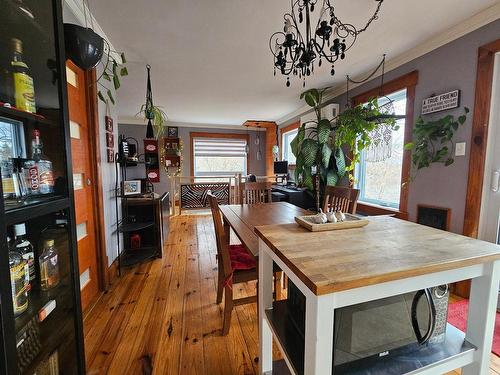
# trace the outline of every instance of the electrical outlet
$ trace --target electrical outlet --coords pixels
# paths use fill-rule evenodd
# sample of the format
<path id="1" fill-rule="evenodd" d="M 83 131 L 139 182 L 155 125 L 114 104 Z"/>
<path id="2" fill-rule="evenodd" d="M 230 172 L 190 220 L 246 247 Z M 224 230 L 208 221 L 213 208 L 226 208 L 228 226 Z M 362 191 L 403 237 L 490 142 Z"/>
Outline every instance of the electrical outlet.
<path id="1" fill-rule="evenodd" d="M 455 156 L 465 156 L 466 152 L 466 142 L 458 142 L 460 143 L 456 143 L 455 152 Z"/>

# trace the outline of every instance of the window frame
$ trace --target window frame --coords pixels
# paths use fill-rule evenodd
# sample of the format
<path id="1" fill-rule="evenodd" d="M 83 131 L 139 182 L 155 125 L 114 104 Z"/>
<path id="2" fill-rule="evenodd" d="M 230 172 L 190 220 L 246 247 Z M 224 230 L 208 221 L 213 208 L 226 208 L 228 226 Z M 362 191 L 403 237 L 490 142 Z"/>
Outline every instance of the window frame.
<path id="1" fill-rule="evenodd" d="M 245 140 L 249 146 L 249 134 L 227 133 L 222 133 L 200 132 L 190 132 L 190 173 L 191 177 L 195 178 L 194 163 L 194 138 L 205 138 L 230 139 L 234 139 Z M 247 154 L 246 161 L 246 169 L 248 174 L 250 168 L 250 158 Z"/>
<path id="2" fill-rule="evenodd" d="M 300 122 L 296 122 L 280 129 L 280 158 L 283 162 L 284 158 L 284 146 L 283 142 L 285 134 L 298 129 L 300 125 Z M 291 164 L 289 162 L 288 166 L 294 168 L 296 164 L 295 163 Z"/>
<path id="3" fill-rule="evenodd" d="M 381 89 L 379 86 L 355 96 L 350 100 L 353 106 L 367 102 L 371 99 L 380 96 L 385 96 L 400 90 L 406 89 L 406 104 L 405 123 L 404 144 L 411 142 L 412 139 L 414 120 L 415 92 L 418 81 L 418 71 L 416 70 L 385 83 Z M 399 209 L 391 208 L 366 202 L 358 202 L 358 210 L 369 215 L 394 214 L 398 217 L 404 219 L 408 219 L 408 202 L 409 184 L 407 183 L 401 187 Z M 403 157 L 401 177 L 401 182 L 409 181 L 411 169 L 411 150 L 403 150 Z"/>
<path id="4" fill-rule="evenodd" d="M 24 127 L 21 121 L 9 119 L 5 117 L 0 116 L 0 122 L 10 125 L 11 129 L 10 131 L 13 155 L 11 155 L 12 158 L 16 158 L 20 157 L 22 158 L 26 158 L 26 144 L 24 140 Z M 17 151 L 17 154 L 14 153 Z"/>

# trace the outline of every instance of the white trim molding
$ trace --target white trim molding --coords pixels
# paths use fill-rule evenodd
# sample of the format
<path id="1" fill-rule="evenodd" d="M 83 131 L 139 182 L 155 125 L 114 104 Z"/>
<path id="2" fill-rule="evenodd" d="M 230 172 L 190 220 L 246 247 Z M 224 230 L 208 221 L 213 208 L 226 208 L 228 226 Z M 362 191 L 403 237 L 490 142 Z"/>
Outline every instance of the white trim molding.
<path id="1" fill-rule="evenodd" d="M 480 28 L 500 18 L 500 1 L 491 6 L 481 11 L 466 20 L 462 21 L 449 29 L 434 36 L 428 39 L 419 45 L 399 55 L 392 59 L 386 61 L 385 68 L 386 73 L 422 56 L 440 47 Z M 277 125 L 281 125 L 293 119 L 294 119 L 311 110 L 309 106 L 305 105 L 281 118 L 277 121 Z M 333 99 L 346 92 L 345 83 L 334 87 L 328 91 L 324 98 L 325 102 Z M 352 79 L 359 80 L 369 72 L 367 71 Z M 351 90 L 360 85 L 353 84 L 349 86 Z M 373 78 L 381 76 L 379 71 Z"/>

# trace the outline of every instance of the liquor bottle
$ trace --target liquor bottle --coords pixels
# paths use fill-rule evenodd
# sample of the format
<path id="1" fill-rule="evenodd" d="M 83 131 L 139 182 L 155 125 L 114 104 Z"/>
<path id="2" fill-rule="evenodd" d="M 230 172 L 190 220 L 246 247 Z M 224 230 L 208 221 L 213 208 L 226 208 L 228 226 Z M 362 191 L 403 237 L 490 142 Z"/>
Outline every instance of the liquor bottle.
<path id="1" fill-rule="evenodd" d="M 54 246 L 54 239 L 44 240 L 43 250 L 41 254 L 39 260 L 40 270 L 41 290 L 48 290 L 58 285 L 60 279 L 59 272 L 58 255 L 56 250 Z"/>
<path id="2" fill-rule="evenodd" d="M 53 193 L 54 189 L 54 183 L 52 163 L 43 153 L 43 142 L 41 141 L 40 132 L 38 129 L 34 129 L 32 135 L 32 159 L 25 162 L 24 165 L 26 177 L 26 181 L 29 188 L 30 195 L 45 194 Z"/>
<path id="3" fill-rule="evenodd" d="M 9 263 L 13 305 L 14 315 L 17 316 L 24 312 L 28 308 L 29 298 L 28 300 L 29 278 L 27 274 L 27 264 L 20 254 L 12 249 L 10 238 L 7 238 L 7 242 L 9 247 Z"/>
<path id="4" fill-rule="evenodd" d="M 33 113 L 36 113 L 35 94 L 33 80 L 30 75 L 30 71 L 27 65 L 23 60 L 22 40 L 16 38 L 12 38 L 11 43 L 13 51 L 13 55 L 11 65 L 13 73 L 15 104 L 17 109 Z"/>
<path id="5" fill-rule="evenodd" d="M 29 272 L 28 270 L 30 285 L 29 289 L 31 289 L 31 283 L 35 280 L 36 274 L 34 255 L 34 250 L 32 245 L 26 237 L 26 227 L 24 223 L 14 225 L 15 240 L 14 247 L 14 251 L 18 252 L 26 262 L 28 266 Z"/>
<path id="6" fill-rule="evenodd" d="M 7 160 L 2 160 L 0 165 L 2 182 L 3 196 L 6 199 L 10 199 L 15 198 L 16 194 L 15 181 L 14 172 L 14 168 L 12 159 L 5 159 Z"/>

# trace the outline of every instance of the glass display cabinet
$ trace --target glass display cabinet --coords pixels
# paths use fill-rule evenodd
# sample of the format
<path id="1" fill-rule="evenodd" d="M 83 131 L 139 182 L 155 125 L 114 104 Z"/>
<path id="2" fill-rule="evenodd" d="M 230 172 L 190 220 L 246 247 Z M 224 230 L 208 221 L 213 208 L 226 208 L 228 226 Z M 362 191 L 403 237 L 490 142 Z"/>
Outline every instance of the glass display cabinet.
<path id="1" fill-rule="evenodd" d="M 0 148 L 1 194 L 0 201 L 0 349 L 3 355 L 0 364 L 0 374 L 26 374 L 49 375 L 84 373 L 84 359 L 75 225 L 68 114 L 61 0 L 0 0 Z"/>

